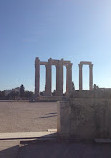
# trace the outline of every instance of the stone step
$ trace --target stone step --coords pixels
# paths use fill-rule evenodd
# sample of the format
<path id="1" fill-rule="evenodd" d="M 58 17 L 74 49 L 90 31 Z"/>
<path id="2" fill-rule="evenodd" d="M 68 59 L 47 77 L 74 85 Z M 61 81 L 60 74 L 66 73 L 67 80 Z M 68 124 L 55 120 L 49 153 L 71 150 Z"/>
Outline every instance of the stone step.
<path id="1" fill-rule="evenodd" d="M 9 133 L 0 133 L 0 140 L 16 139 L 31 139 L 41 137 L 52 137 L 52 135 L 56 135 L 56 132 L 54 131 L 43 131 L 41 132 L 23 132 Z"/>
<path id="2" fill-rule="evenodd" d="M 57 132 L 57 129 L 49 129 L 46 131 L 51 132 Z"/>

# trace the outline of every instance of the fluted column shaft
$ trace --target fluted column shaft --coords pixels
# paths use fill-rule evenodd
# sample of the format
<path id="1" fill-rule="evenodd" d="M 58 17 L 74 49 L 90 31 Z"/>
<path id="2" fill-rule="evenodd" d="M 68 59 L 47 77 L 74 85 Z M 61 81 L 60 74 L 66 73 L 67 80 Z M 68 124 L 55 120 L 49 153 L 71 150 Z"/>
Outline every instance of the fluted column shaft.
<path id="1" fill-rule="evenodd" d="M 36 58 L 35 61 L 35 96 L 39 96 L 40 86 L 40 62 L 39 58 Z"/>
<path id="2" fill-rule="evenodd" d="M 82 66 L 84 65 L 80 64 L 79 65 L 79 90 L 82 90 L 83 89 L 82 82 Z"/>
<path id="3" fill-rule="evenodd" d="M 56 93 L 57 97 L 58 95 L 59 91 L 58 93 L 59 89 L 59 65 L 57 63 L 56 68 Z"/>
<path id="4" fill-rule="evenodd" d="M 93 90 L 93 64 L 89 65 L 89 89 L 92 90 Z"/>
<path id="5" fill-rule="evenodd" d="M 66 95 L 70 95 L 70 94 L 72 91 L 72 63 L 71 63 L 67 65 L 66 68 Z"/>
<path id="6" fill-rule="evenodd" d="M 46 97 L 47 96 L 51 96 L 51 88 L 52 80 L 52 76 L 51 63 L 51 59 L 49 59 L 47 64 L 46 67 L 46 79 L 45 92 Z"/>
<path id="7" fill-rule="evenodd" d="M 56 95 L 58 96 L 62 96 L 63 94 L 63 60 L 58 61 L 58 64 L 56 66 Z"/>

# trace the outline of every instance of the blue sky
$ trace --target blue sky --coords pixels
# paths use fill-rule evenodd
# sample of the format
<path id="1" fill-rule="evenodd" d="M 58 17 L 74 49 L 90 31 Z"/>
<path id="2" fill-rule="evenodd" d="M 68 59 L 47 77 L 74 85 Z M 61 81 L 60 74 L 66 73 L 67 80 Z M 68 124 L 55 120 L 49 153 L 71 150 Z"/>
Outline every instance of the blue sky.
<path id="1" fill-rule="evenodd" d="M 111 21 L 111 0 L 18 0 L 0 0 L 0 73 L 1 71 L 0 80 L 0 90 L 9 89 L 19 86 L 23 83 L 26 89 L 34 91 L 34 80 L 35 74 L 34 65 L 35 57 L 39 56 L 40 60 L 46 61 L 48 58 L 59 59 L 64 58 L 64 60 L 70 60 L 73 64 L 73 80 L 75 84 L 76 89 L 78 89 L 78 65 L 80 61 L 91 61 L 94 65 L 94 83 L 101 87 L 111 87 Z M 88 66 L 84 66 L 83 73 L 84 89 L 88 89 Z M 41 90 L 45 89 L 44 88 L 45 82 L 45 68 L 41 66 Z M 55 69 L 53 66 L 53 90 L 55 86 Z M 64 78 L 64 84 L 65 82 L 65 76 Z"/>

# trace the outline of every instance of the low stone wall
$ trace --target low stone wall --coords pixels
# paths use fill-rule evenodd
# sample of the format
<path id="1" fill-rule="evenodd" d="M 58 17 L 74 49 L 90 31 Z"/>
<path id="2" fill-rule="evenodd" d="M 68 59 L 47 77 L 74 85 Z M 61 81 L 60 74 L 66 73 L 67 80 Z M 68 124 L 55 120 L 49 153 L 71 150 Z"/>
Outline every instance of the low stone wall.
<path id="1" fill-rule="evenodd" d="M 63 96 L 39 96 L 36 101 L 40 102 L 44 101 L 42 102 L 49 102 L 58 101 L 67 100 L 67 97 Z"/>
<path id="2" fill-rule="evenodd" d="M 81 90 L 83 91 L 76 90 L 72 93 L 70 97 L 75 98 L 106 98 L 106 99 L 110 98 L 111 100 L 111 88 L 102 88 L 100 89 L 101 88 L 94 90 L 90 91 L 92 90 Z"/>
<path id="3" fill-rule="evenodd" d="M 61 137 L 71 137 L 79 139 L 86 139 L 103 138 L 111 138 L 111 99 L 101 98 L 72 98 L 68 101 L 64 101 L 58 102 L 58 111 L 57 130 Z"/>

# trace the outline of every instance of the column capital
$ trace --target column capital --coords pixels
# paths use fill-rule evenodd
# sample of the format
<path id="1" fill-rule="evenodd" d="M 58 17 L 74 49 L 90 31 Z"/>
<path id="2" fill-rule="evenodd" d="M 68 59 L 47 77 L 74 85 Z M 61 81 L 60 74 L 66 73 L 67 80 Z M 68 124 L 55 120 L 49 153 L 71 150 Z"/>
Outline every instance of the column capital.
<path id="1" fill-rule="evenodd" d="M 36 56 L 35 61 L 40 61 L 39 57 L 37 57 Z"/>
<path id="2" fill-rule="evenodd" d="M 40 66 L 40 61 L 38 57 L 36 57 L 35 60 L 35 69 L 39 64 Z"/>
<path id="3" fill-rule="evenodd" d="M 80 70 L 81 68 L 82 70 L 83 64 L 78 64 Z"/>
<path id="4" fill-rule="evenodd" d="M 47 62 L 47 64 L 45 64 L 45 67 L 48 68 L 52 66 L 51 62 Z"/>
<path id="5" fill-rule="evenodd" d="M 45 64 L 46 69 L 48 65 L 48 64 L 49 63 Z"/>
<path id="6" fill-rule="evenodd" d="M 57 63 L 55 63 L 56 68 L 60 67 L 58 66 L 63 66 L 63 60 L 58 60 Z"/>
<path id="7" fill-rule="evenodd" d="M 92 68 L 93 68 L 93 64 L 90 64 L 89 67 Z"/>
<path id="8" fill-rule="evenodd" d="M 48 63 L 52 64 L 52 58 L 49 58 L 48 61 Z"/>
<path id="9" fill-rule="evenodd" d="M 66 65 L 66 69 L 71 69 L 73 64 L 71 63 L 70 63 Z"/>
<path id="10" fill-rule="evenodd" d="M 63 57 L 62 59 L 58 61 L 58 63 L 63 65 L 64 59 L 63 61 Z"/>

